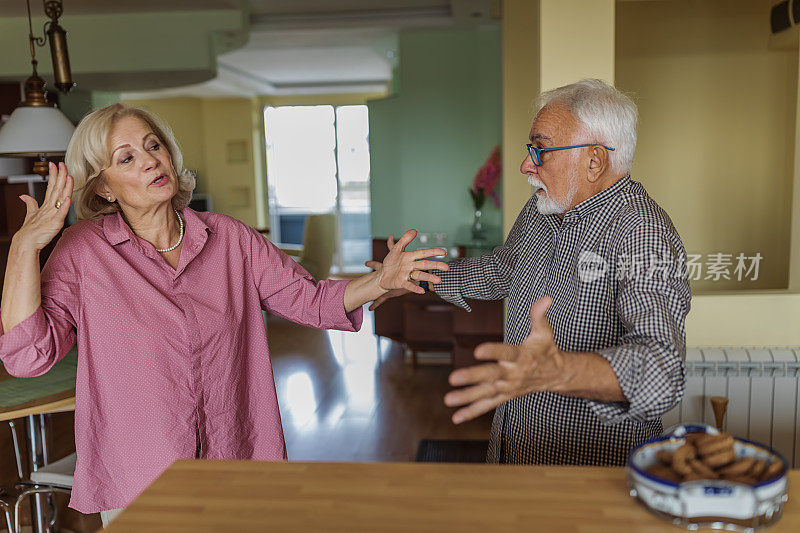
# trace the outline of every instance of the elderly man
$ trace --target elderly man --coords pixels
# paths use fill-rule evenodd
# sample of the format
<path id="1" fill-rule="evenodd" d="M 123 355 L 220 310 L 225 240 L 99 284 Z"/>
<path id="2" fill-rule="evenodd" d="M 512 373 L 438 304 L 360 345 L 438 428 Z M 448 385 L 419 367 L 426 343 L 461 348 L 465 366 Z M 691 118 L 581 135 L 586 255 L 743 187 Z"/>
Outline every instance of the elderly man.
<path id="1" fill-rule="evenodd" d="M 660 416 L 681 401 L 685 383 L 685 318 L 691 305 L 684 247 L 669 217 L 629 174 L 636 144 L 637 114 L 635 104 L 616 89 L 598 80 L 584 80 L 541 94 L 521 171 L 536 190 L 518 217 L 504 245 L 485 256 L 452 261 L 448 272 L 441 273 L 442 283 L 430 286 L 444 299 L 468 309 L 465 299 L 509 299 L 504 343 L 483 344 L 476 349 L 475 358 L 491 362 L 453 371 L 449 383 L 460 388 L 445 395 L 447 406 L 462 406 L 452 417 L 456 424 L 496 408 L 489 446 L 488 462 L 515 463 L 622 465 L 632 447 L 663 432 Z"/>

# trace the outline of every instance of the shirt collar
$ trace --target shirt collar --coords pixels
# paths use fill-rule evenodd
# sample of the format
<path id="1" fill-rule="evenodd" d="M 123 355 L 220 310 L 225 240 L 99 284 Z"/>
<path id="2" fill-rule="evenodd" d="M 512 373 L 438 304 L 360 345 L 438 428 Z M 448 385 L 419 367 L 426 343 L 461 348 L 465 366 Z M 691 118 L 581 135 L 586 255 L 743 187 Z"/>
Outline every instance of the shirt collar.
<path id="1" fill-rule="evenodd" d="M 180 212 L 184 219 L 185 227 L 185 231 L 184 242 L 192 245 L 204 243 L 209 233 L 214 233 L 214 229 L 209 226 L 199 217 L 195 211 L 187 207 Z"/>
<path id="2" fill-rule="evenodd" d="M 124 221 L 119 211 L 111 214 L 104 216 L 102 220 L 104 234 L 111 245 L 117 245 L 127 240 L 133 240 L 134 235 L 129 227 Z"/>
<path id="3" fill-rule="evenodd" d="M 620 192 L 626 189 L 630 182 L 630 175 L 627 175 L 620 179 L 608 188 L 594 195 L 580 203 L 568 211 L 564 216 L 563 222 L 567 223 L 579 220 L 585 218 L 599 209 Z"/>
<path id="4" fill-rule="evenodd" d="M 109 243 L 114 246 L 129 240 L 142 248 L 138 238 L 124 220 L 120 212 L 116 212 L 103 217 L 103 231 Z M 185 242 L 199 243 L 205 240 L 207 233 L 213 233 L 213 229 L 209 226 L 191 209 L 187 207 L 180 212 L 184 219 L 185 226 L 184 235 Z"/>

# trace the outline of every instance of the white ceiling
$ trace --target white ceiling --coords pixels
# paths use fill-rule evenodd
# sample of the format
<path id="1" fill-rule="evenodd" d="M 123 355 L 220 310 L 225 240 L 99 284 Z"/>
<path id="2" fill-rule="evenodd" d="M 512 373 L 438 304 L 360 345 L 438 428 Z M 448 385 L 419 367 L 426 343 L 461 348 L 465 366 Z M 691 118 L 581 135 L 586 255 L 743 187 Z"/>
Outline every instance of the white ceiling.
<path id="1" fill-rule="evenodd" d="M 122 94 L 127 98 L 143 98 L 185 96 L 230 96 L 361 93 L 382 92 L 388 89 L 397 60 L 397 34 L 400 29 L 411 27 L 452 26 L 454 22 L 454 11 L 465 7 L 473 12 L 483 8 L 487 20 L 492 0 L 452 0 L 429 0 L 293 0 L 252 0 L 251 4 L 251 32 L 248 44 L 241 49 L 218 57 L 218 77 L 210 82 L 185 88 Z"/>
<path id="2" fill-rule="evenodd" d="M 371 92 L 387 90 L 397 59 L 397 34 L 401 29 L 413 27 L 444 27 L 467 24 L 496 24 L 499 13 L 499 0 L 159 0 L 119 1 L 115 0 L 63 0 L 64 12 L 60 22 L 68 31 L 70 14 L 143 12 L 249 8 L 251 24 L 250 40 L 245 47 L 218 57 L 218 77 L 211 81 L 181 88 L 129 93 L 123 93 L 123 97 L 138 98 L 169 97 L 181 95 L 202 97 Z M 0 16 L 22 16 L 26 14 L 24 0 L 0 0 Z M 41 11 L 41 0 L 31 0 L 31 9 Z"/>
<path id="3" fill-rule="evenodd" d="M 124 93 L 123 98 L 148 98 L 186 96 L 207 97 L 305 94 L 370 93 L 386 91 L 396 60 L 396 32 L 379 29 L 340 29 L 257 31 L 252 33 L 248 45 L 231 53 L 218 56 L 218 75 L 216 79 L 201 84 L 179 88 L 154 91 Z"/>
<path id="4" fill-rule="evenodd" d="M 144 98 L 186 96 L 204 97 L 309 94 L 364 93 L 385 91 L 392 77 L 392 71 L 396 63 L 397 43 L 396 30 L 388 29 L 338 28 L 334 29 L 310 29 L 253 31 L 246 46 L 233 52 L 218 56 L 218 78 L 202 84 L 181 88 L 123 94 L 123 98 Z"/>

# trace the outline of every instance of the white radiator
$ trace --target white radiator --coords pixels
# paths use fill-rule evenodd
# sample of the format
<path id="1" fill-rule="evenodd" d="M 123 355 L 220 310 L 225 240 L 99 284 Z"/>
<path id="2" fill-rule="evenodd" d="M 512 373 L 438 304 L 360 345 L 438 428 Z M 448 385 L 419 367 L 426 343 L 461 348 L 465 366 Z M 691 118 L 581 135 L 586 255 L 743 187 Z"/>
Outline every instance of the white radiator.
<path id="1" fill-rule="evenodd" d="M 662 417 L 665 429 L 680 423 L 700 422 L 714 426 L 715 420 L 709 398 L 713 396 L 723 396 L 729 399 L 724 425 L 725 430 L 733 435 L 769 445 L 783 455 L 794 469 L 800 466 L 800 348 L 775 347 L 739 348 L 702 347 L 687 349 L 687 378 L 685 395 L 681 403 Z"/>

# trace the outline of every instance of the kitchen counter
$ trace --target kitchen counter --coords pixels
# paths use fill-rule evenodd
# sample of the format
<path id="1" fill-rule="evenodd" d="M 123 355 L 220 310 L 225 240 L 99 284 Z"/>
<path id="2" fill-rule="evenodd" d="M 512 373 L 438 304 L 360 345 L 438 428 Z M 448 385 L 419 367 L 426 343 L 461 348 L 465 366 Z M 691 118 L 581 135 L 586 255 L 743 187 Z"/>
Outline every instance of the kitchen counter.
<path id="1" fill-rule="evenodd" d="M 381 463 L 301 463 L 246 461 L 179 460 L 167 469 L 107 529 L 112 533 L 131 531 L 165 532 L 182 531 L 400 532 L 504 532 L 509 531 L 675 533 L 683 529 L 656 518 L 629 496 L 624 468 L 609 467 L 503 466 L 478 464 Z M 800 469 L 790 472 L 789 499 L 779 522 L 767 530 L 771 533 L 800 532 L 800 497 L 796 496 L 800 481 Z"/>

